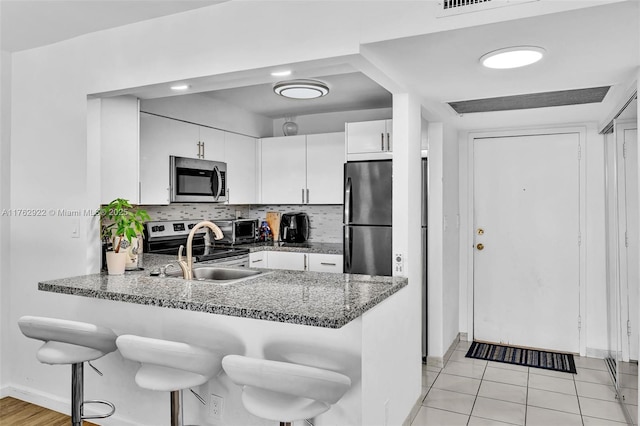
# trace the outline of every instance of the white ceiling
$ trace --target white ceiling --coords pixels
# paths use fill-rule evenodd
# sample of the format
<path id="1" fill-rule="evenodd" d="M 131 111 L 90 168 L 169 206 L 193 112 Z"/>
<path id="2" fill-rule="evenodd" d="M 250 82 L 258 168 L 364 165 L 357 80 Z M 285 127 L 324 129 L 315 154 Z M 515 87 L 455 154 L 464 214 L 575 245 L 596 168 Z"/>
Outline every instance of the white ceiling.
<path id="1" fill-rule="evenodd" d="M 602 120 L 616 104 L 616 100 L 636 78 L 640 61 L 638 1 L 628 1 L 609 5 L 580 9 L 573 11 L 510 21 L 377 43 L 364 47 L 365 53 L 388 65 L 385 71 L 416 91 L 426 100 L 430 111 L 441 117 L 448 117 L 456 125 L 465 128 L 478 128 L 528 126 L 557 123 L 566 123 Z M 452 101 L 471 100 L 502 96 L 603 86 L 613 85 L 603 103 L 516 111 L 467 114 L 463 117 L 458 117 L 446 103 Z M 483 68 L 478 61 L 483 54 L 504 47 L 516 45 L 531 45 L 543 47 L 548 52 L 541 62 L 527 67 L 509 70 L 494 70 Z"/>
<path id="2" fill-rule="evenodd" d="M 0 0 L 0 48 L 5 51 L 14 52 L 33 48 L 76 37 L 84 34 L 177 13 L 222 2 L 218 0 L 184 0 L 178 1 L 156 0 L 29 0 Z"/>
<path id="3" fill-rule="evenodd" d="M 640 65 L 639 1 L 625 1 L 604 6 L 590 7 L 572 11 L 381 42 L 362 46 L 362 54 L 400 85 L 420 95 L 429 118 L 447 121 L 460 128 L 479 129 L 564 124 L 591 121 L 602 122 L 628 93 L 628 88 L 637 76 Z M 254 70 L 193 80 L 193 90 L 273 118 L 286 116 L 391 106 L 387 92 L 357 70 L 357 65 L 341 63 L 335 59 L 307 63 L 281 64 L 294 70 L 293 78 L 317 78 L 327 81 L 331 87 L 331 94 L 324 98 L 308 101 L 288 100 L 273 94 L 271 87 L 278 79 L 269 76 L 269 69 Z M 2 0 L 2 44 L 10 43 L 14 50 L 33 42 L 29 33 L 40 26 L 39 20 L 45 15 L 59 19 L 47 19 L 40 36 L 42 45 L 58 40 L 67 31 L 71 36 L 133 21 L 171 13 L 172 7 L 182 10 L 214 3 L 215 1 L 67 1 L 24 1 Z M 445 102 L 593 87 L 612 84 L 612 88 L 602 103 L 504 112 L 477 113 L 458 116 Z M 489 70 L 481 67 L 477 61 L 483 54 L 499 48 L 521 44 L 541 46 L 547 50 L 546 58 L 533 66 L 512 70 Z M 143 98 L 172 96 L 164 83 L 125 91 Z M 110 4 L 110 13 L 96 11 Z M 58 21 L 68 15 L 72 15 L 75 20 Z M 5 20 L 12 20 L 11 27 L 5 27 Z M 4 12 L 13 8 L 13 16 Z M 49 34 L 45 29 L 58 28 Z M 95 26 L 87 29 L 87 21 Z M 72 4 L 74 12 L 68 12 Z"/>

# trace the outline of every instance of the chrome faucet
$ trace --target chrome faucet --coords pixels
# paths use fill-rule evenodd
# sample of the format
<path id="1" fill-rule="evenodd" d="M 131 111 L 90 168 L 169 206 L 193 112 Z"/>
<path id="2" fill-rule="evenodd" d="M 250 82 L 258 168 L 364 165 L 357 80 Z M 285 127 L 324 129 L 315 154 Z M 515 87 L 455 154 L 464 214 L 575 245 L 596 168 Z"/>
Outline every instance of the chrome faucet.
<path id="1" fill-rule="evenodd" d="M 223 234 L 219 227 L 210 221 L 202 221 L 195 225 L 191 230 L 187 239 L 186 256 L 186 261 L 183 259 L 182 254 L 184 246 L 180 246 L 178 254 L 178 263 L 183 273 L 183 278 L 187 280 L 193 279 L 193 256 L 192 249 L 193 239 L 196 231 L 204 227 L 208 228 L 213 232 L 215 241 L 223 238 Z"/>

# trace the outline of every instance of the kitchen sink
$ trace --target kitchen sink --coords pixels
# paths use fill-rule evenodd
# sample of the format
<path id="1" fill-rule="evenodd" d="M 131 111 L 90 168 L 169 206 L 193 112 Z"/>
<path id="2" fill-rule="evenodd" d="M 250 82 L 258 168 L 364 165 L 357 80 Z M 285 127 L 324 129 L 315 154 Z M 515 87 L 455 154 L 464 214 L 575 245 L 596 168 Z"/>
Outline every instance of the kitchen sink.
<path id="1" fill-rule="evenodd" d="M 261 274 L 261 271 L 246 269 L 217 267 L 202 267 L 198 268 L 194 268 L 193 273 L 194 279 L 199 280 L 225 281 L 234 280 L 255 276 Z"/>
<path id="2" fill-rule="evenodd" d="M 262 274 L 264 272 L 245 268 L 234 268 L 210 266 L 193 267 L 193 279 L 200 281 L 210 281 L 210 282 L 224 285 L 233 283 L 242 280 L 253 278 Z M 182 271 L 176 271 L 175 270 L 166 273 L 166 277 L 177 278 L 182 278 Z"/>

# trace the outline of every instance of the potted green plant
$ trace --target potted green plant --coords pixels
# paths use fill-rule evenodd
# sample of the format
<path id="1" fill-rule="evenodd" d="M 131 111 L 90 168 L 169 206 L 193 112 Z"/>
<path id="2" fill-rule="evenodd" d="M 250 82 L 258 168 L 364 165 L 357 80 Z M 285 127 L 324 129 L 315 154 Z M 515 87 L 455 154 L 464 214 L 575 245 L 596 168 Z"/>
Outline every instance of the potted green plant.
<path id="1" fill-rule="evenodd" d="M 123 274 L 129 257 L 129 253 L 124 246 L 130 247 L 134 239 L 137 240 L 142 237 L 144 223 L 151 219 L 147 212 L 134 206 L 126 199 L 117 198 L 101 208 L 95 215 L 99 215 L 101 223 L 101 239 L 106 248 L 106 261 L 109 275 L 119 275 Z M 125 240 L 129 243 L 123 244 Z"/>

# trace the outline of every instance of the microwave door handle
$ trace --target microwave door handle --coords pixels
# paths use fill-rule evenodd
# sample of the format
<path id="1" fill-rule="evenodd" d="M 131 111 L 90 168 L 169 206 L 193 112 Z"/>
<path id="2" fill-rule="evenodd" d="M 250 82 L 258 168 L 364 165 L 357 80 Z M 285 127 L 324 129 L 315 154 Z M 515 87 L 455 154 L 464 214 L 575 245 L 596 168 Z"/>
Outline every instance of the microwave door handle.
<path id="1" fill-rule="evenodd" d="M 211 177 L 211 194 L 214 198 L 215 201 L 218 201 L 220 195 L 221 189 L 221 177 L 220 172 L 217 166 L 214 166 Z"/>

